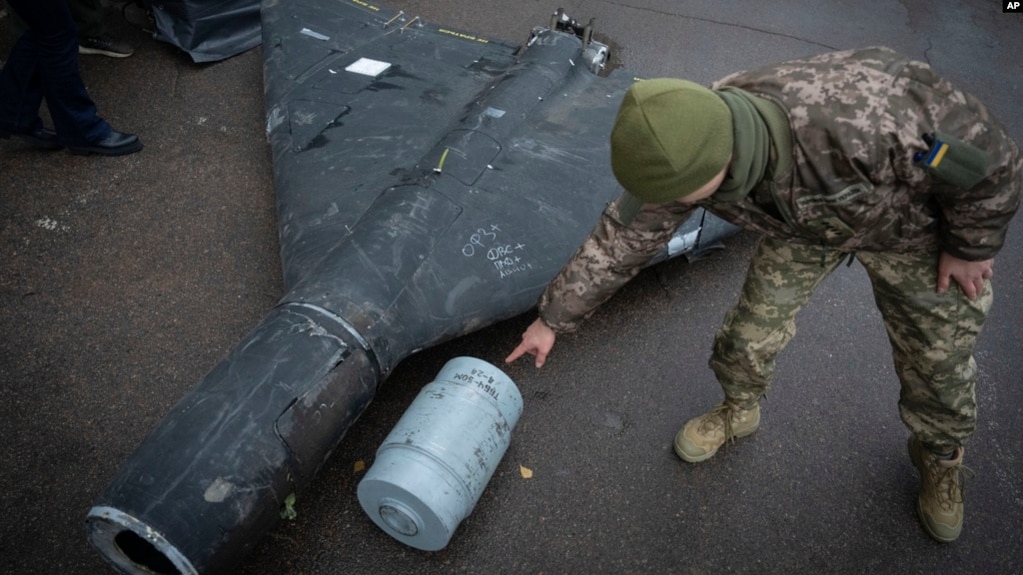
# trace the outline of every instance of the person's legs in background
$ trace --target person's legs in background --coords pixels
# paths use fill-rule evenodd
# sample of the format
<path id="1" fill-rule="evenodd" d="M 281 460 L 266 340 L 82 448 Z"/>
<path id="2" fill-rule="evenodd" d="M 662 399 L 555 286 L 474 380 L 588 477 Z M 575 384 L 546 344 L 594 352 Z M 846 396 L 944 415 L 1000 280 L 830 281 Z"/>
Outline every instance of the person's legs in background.
<path id="1" fill-rule="evenodd" d="M 68 146 L 72 153 L 83 154 L 120 155 L 138 151 L 143 146 L 136 136 L 114 131 L 98 114 L 96 108 L 85 87 L 79 71 L 77 33 L 68 4 L 63 0 L 7 0 L 10 7 L 22 20 L 29 29 L 17 41 L 0 75 L 0 137 L 19 136 L 41 147 Z M 43 128 L 38 112 L 42 98 L 46 99 L 56 134 L 52 140 Z"/>

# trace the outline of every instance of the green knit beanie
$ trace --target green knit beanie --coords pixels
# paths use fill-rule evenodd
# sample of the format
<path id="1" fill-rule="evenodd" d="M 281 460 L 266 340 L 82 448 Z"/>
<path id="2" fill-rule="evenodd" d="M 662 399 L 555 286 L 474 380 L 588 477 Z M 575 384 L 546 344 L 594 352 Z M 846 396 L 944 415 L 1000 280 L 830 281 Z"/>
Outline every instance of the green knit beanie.
<path id="1" fill-rule="evenodd" d="M 686 196 L 710 181 L 726 166 L 733 148 L 733 134 L 731 114 L 727 105 L 711 90 L 692 82 L 676 79 L 652 79 L 637 82 L 628 89 L 620 106 L 611 135 L 611 162 L 614 175 L 627 192 L 642 202 L 662 203 Z"/>

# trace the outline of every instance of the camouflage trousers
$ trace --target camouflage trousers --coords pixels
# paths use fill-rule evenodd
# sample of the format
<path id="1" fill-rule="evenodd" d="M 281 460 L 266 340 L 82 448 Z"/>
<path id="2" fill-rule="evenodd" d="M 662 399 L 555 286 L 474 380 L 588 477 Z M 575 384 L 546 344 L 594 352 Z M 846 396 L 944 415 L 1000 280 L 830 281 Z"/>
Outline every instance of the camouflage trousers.
<path id="1" fill-rule="evenodd" d="M 972 352 L 993 298 L 990 281 L 976 300 L 970 301 L 954 281 L 945 294 L 936 294 L 938 253 L 903 254 L 875 252 L 856 252 L 854 257 L 866 268 L 892 346 L 895 368 L 901 383 L 899 409 L 902 420 L 923 444 L 935 451 L 946 452 L 964 444 L 976 430 L 975 382 L 978 372 Z M 850 253 L 827 248 L 794 244 L 763 238 L 758 245 L 737 305 L 729 311 L 716 337 L 710 363 L 728 399 L 741 407 L 750 408 L 769 390 L 777 356 L 796 333 L 795 317 L 821 281 L 846 259 Z"/>

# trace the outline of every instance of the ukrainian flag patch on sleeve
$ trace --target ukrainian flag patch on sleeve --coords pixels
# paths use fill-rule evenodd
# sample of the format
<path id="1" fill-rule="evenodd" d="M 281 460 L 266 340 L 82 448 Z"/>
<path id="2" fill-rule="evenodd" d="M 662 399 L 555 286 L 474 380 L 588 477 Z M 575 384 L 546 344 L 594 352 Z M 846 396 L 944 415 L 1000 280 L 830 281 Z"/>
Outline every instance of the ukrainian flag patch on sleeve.
<path id="1" fill-rule="evenodd" d="M 925 165 L 931 168 L 938 168 L 942 160 L 949 149 L 949 145 L 942 141 L 936 140 L 930 153 L 924 161 Z"/>
<path id="2" fill-rule="evenodd" d="M 944 134 L 936 133 L 926 135 L 925 140 L 932 146 L 928 152 L 919 152 L 916 161 L 937 179 L 964 190 L 970 190 L 988 176 L 992 169 L 992 159 L 987 152 L 971 144 Z"/>

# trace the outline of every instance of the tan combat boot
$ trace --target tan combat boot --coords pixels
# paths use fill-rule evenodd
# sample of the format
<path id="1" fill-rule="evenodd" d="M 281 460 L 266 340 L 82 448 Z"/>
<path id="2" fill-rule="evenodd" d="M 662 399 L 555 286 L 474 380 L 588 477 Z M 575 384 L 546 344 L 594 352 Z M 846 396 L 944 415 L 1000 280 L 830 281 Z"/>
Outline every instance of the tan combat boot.
<path id="1" fill-rule="evenodd" d="M 752 409 L 744 410 L 726 400 L 707 413 L 691 420 L 677 433 L 674 442 L 674 449 L 677 455 L 685 461 L 692 463 L 702 462 L 710 458 L 728 441 L 747 436 L 756 431 L 759 425 L 760 417 L 759 404 L 755 405 Z"/>
<path id="2" fill-rule="evenodd" d="M 910 436 L 908 444 L 909 453 L 913 463 L 918 469 L 921 475 L 921 487 L 918 499 L 918 512 L 922 525 L 930 536 L 941 542 L 947 543 L 955 540 L 961 534 L 964 512 L 963 490 L 960 484 L 960 470 L 967 470 L 962 464 L 964 451 L 962 447 L 956 448 L 953 459 L 943 459 L 931 453 L 915 436 Z"/>

